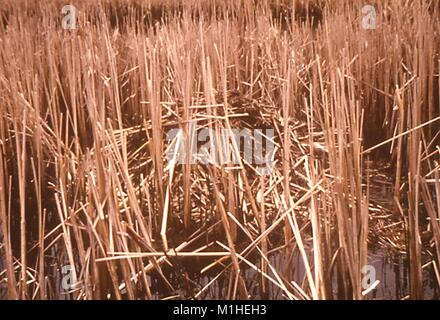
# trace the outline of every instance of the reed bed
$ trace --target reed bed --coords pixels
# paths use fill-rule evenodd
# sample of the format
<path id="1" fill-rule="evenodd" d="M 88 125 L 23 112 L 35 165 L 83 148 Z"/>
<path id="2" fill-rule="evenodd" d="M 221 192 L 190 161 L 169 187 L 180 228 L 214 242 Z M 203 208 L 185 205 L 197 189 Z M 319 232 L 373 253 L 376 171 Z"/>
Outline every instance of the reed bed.
<path id="1" fill-rule="evenodd" d="M 363 279 L 372 253 L 378 251 L 405 256 L 403 268 L 408 268 L 409 286 L 403 298 L 426 299 L 425 281 L 440 289 L 440 210 L 439 3 L 435 1 L 370 1 L 377 11 L 377 26 L 373 31 L 362 28 L 364 0 L 330 1 L 215 1 L 77 1 L 78 29 L 62 30 L 61 25 L 63 1 L 1 1 L 0 8 L 0 297 L 11 299 L 213 299 L 212 288 L 221 292 L 220 297 L 230 299 L 276 298 L 283 299 L 371 299 L 381 279 L 373 280 L 366 288 Z M 220 135 L 248 129 L 274 130 L 270 170 L 260 171 L 259 165 L 247 161 L 239 141 L 217 139 Z M 193 130 L 209 129 L 211 150 L 237 150 L 238 159 L 222 161 L 182 161 L 179 146 L 184 146 L 184 159 L 189 160 Z M 169 140 L 169 130 L 180 130 L 178 135 Z"/>

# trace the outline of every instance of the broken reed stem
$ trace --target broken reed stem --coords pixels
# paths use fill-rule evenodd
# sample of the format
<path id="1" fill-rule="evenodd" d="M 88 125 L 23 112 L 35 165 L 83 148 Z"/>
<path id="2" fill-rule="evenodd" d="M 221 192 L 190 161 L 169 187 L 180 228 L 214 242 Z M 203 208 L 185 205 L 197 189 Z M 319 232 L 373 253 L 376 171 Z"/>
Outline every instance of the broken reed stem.
<path id="1" fill-rule="evenodd" d="M 434 15 L 440 4 L 383 2 L 377 5 L 382 27 L 370 32 L 358 25 L 361 0 L 324 3 L 314 0 L 286 3 L 275 1 L 256 5 L 251 2 L 226 0 L 214 8 L 215 1 L 149 2 L 115 2 L 99 5 L 78 1 L 81 23 L 77 32 L 60 29 L 58 0 L 27 4 L 7 0 L 0 10 L 0 113 L 0 201 L 1 283 L 7 283 L 7 298 L 57 299 L 61 268 L 69 264 L 79 283 L 63 292 L 76 299 L 118 299 L 157 298 L 162 293 L 152 292 L 151 279 L 160 278 L 165 290 L 187 289 L 167 278 L 162 270 L 165 265 L 181 276 L 188 287 L 197 286 L 181 260 L 190 259 L 195 268 L 201 258 L 219 258 L 199 267 L 215 272 L 213 279 L 226 279 L 225 290 L 227 298 L 253 298 L 242 268 L 249 267 L 259 273 L 261 296 L 271 297 L 275 285 L 287 299 L 369 299 L 377 281 L 369 288 L 362 288 L 362 271 L 374 246 L 386 250 L 387 240 L 375 241 L 386 233 L 400 252 L 408 252 L 411 298 L 423 298 L 422 261 L 438 275 L 440 186 L 438 168 L 438 83 L 438 24 Z M 218 142 L 224 131 L 231 137 L 236 129 L 274 129 L 276 149 L 272 171 L 263 176 L 257 172 L 255 163 L 243 158 L 241 141 Z M 191 163 L 192 123 L 197 123 L 195 136 L 206 128 L 215 134 L 195 144 L 227 149 L 240 156 L 237 162 Z M 386 162 L 391 163 L 394 215 L 380 214 L 375 206 L 375 179 L 369 174 Z M 174 128 L 183 130 L 180 138 L 168 142 L 166 133 Z M 209 281 L 195 295 L 200 298 L 216 281 Z M 400 240 L 395 225 L 403 226 L 408 241 Z M 190 243 L 204 250 L 180 252 Z M 171 149 L 176 140 L 186 150 L 183 164 L 181 148 Z M 226 251 L 202 245 L 204 241 L 225 247 Z M 365 169 L 365 154 L 374 162 Z M 281 252 L 283 263 L 271 262 Z M 171 159 L 166 158 L 170 149 L 174 151 Z M 184 297 L 193 297 L 190 288 Z"/>

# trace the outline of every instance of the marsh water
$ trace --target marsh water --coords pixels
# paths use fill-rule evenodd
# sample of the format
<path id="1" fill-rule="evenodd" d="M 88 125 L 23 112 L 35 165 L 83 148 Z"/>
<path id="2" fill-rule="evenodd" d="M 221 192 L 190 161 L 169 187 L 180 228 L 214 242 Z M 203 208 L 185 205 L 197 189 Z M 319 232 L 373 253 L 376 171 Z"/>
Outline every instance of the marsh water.
<path id="1" fill-rule="evenodd" d="M 370 254 L 368 263 L 375 268 L 376 274 L 376 280 L 380 281 L 376 288 L 365 297 L 367 299 L 377 299 L 381 300 L 390 299 L 407 299 L 409 290 L 408 269 L 408 264 L 405 256 L 383 251 L 378 251 Z M 197 299 L 225 299 L 227 295 L 227 279 L 226 275 L 221 276 L 214 281 L 214 277 L 208 275 L 202 276 L 195 269 L 202 269 L 205 265 L 196 265 L 192 264 L 192 270 L 185 270 L 193 273 L 188 275 L 192 279 L 197 281 L 191 284 L 191 288 L 183 281 L 181 276 L 175 272 L 169 271 L 165 273 L 169 278 L 170 283 L 176 288 L 176 292 L 170 293 L 159 277 L 151 276 L 150 280 L 154 298 L 160 299 L 167 298 L 193 298 L 204 287 L 209 284 L 211 285 L 199 295 L 198 294 Z M 254 270 L 250 268 L 243 268 L 243 274 L 249 288 L 251 288 L 249 294 L 255 299 L 284 299 L 283 293 L 276 285 L 269 283 L 268 288 L 268 297 L 262 297 L 260 293 L 260 275 Z M 431 274 L 430 268 L 424 268 L 424 299 L 439 299 L 440 295 L 435 280 L 435 275 Z M 304 280 L 305 270 L 300 257 L 296 257 L 293 262 L 294 272 L 293 271 L 294 280 L 299 283 Z M 283 254 L 275 253 L 270 258 L 270 262 L 275 266 L 283 264 Z M 6 299 L 6 281 L 0 284 L 0 299 Z M 63 294 L 61 289 L 59 299 L 70 299 L 69 295 Z M 3 270 L 2 262 L 0 260 L 0 269 Z M 338 297 L 335 291 L 333 299 Z M 269 275 L 273 276 L 269 271 Z M 61 282 L 61 274 L 59 279 Z"/>
<path id="2" fill-rule="evenodd" d="M 408 264 L 404 255 L 399 255 L 395 253 L 386 252 L 382 250 L 371 253 L 367 263 L 375 268 L 375 280 L 380 282 L 372 291 L 365 296 L 365 299 L 372 300 L 396 300 L 409 298 L 409 289 Z M 213 281 L 214 277 L 206 276 L 201 276 L 195 272 L 190 277 L 198 281 L 193 284 L 192 290 L 188 290 L 188 284 L 181 281 L 181 277 L 175 273 L 168 274 L 171 283 L 176 289 L 175 293 L 170 293 L 159 278 L 151 278 L 153 291 L 158 299 L 168 298 L 175 299 L 190 298 L 205 299 L 226 299 L 228 289 L 227 276 L 222 276 Z M 247 287 L 250 288 L 249 293 L 253 299 L 284 299 L 283 291 L 274 284 L 269 282 L 268 287 L 268 296 L 261 296 L 260 289 L 261 277 L 258 272 L 250 268 L 242 268 Z M 430 300 L 440 298 L 440 293 L 436 285 L 435 275 L 431 274 L 430 268 L 424 268 L 424 299 Z M 301 284 L 305 278 L 305 270 L 301 259 L 298 255 L 292 262 L 293 276 L 293 280 Z M 276 253 L 270 257 L 270 262 L 276 269 L 280 270 L 284 262 L 283 260 L 284 254 Z M 196 295 L 203 288 L 209 284 L 209 288 L 205 290 L 200 294 Z M 338 296 L 336 290 L 332 298 L 337 300 Z M 269 272 L 269 276 L 274 277 L 273 273 Z M 336 278 L 333 283 L 336 288 Z M 193 269 L 198 267 L 192 264 Z M 255 266 L 260 266 L 256 262 Z"/>
<path id="3" fill-rule="evenodd" d="M 380 283 L 364 297 L 365 299 L 374 300 L 397 300 L 409 298 L 409 266 L 407 254 L 394 249 L 384 249 L 371 243 L 369 247 L 368 266 L 373 267 L 374 273 L 370 279 L 373 284 L 377 279 Z M 182 282 L 182 277 L 171 269 L 168 275 L 172 285 L 178 289 L 173 293 L 169 292 L 159 279 L 152 278 L 152 285 L 156 298 L 165 298 L 169 297 L 182 298 L 215 299 L 226 299 L 228 291 L 228 280 L 226 275 L 221 276 L 216 280 L 208 275 L 200 275 L 200 271 L 211 262 L 207 262 L 198 264 L 191 261 L 191 263 L 181 265 L 190 267 L 179 273 L 187 273 L 190 278 L 198 280 L 188 287 L 188 283 Z M 381 169 L 373 172 L 374 177 L 371 191 L 371 195 L 375 206 L 383 209 L 390 208 L 392 203 L 392 185 L 390 177 Z M 242 263 L 241 269 L 248 288 L 252 288 L 249 293 L 254 299 L 285 299 L 281 289 L 273 283 L 268 282 L 268 294 L 262 297 L 260 288 L 261 282 L 261 274 Z M 440 294 L 436 275 L 433 266 L 430 262 L 432 259 L 425 251 L 422 256 L 423 274 L 423 298 L 428 300 L 440 298 Z M 305 280 L 306 273 L 301 257 L 297 254 L 289 265 L 293 273 L 293 281 L 301 285 Z M 275 270 L 283 270 L 285 252 L 274 252 L 268 258 Z M 337 289 L 337 279 L 333 276 L 332 286 Z M 338 299 L 338 293 L 335 289 L 331 298 Z M 254 259 L 253 264 L 259 268 L 260 263 Z M 276 277 L 269 270 L 268 275 L 272 278 Z M 201 293 L 200 289 L 204 288 L 209 284 L 208 288 Z M 313 258 L 309 250 L 309 259 Z M 305 245 L 310 248 L 311 244 Z"/>
<path id="4" fill-rule="evenodd" d="M 207 258 L 202 259 L 187 257 L 185 258 L 170 258 L 170 264 L 163 264 L 163 274 L 175 290 L 170 290 L 159 275 L 152 273 L 148 278 L 154 299 L 226 299 L 228 295 L 229 274 L 230 268 L 226 269 L 222 267 L 201 274 L 202 270 L 215 261 Z M 369 246 L 368 266 L 373 267 L 374 273 L 371 278 L 371 284 L 377 280 L 379 284 L 365 296 L 365 299 L 384 300 L 409 299 L 409 267 L 407 255 L 401 252 L 381 248 L 376 250 L 374 245 Z M 260 287 L 262 283 L 260 273 L 242 262 L 240 268 L 251 298 L 256 299 L 286 299 L 283 291 L 275 284 L 267 280 L 267 292 L 263 296 Z M 428 256 L 422 255 L 423 271 L 423 299 L 440 299 L 440 294 L 436 274 Z M 372 192 L 374 199 L 374 203 L 382 207 L 386 207 L 390 205 L 391 186 L 385 174 L 376 173 Z M 306 279 L 306 273 L 302 259 L 297 253 L 288 265 L 292 276 L 292 280 L 301 285 Z M 275 251 L 268 256 L 270 264 L 277 270 L 285 270 L 286 263 L 284 259 L 286 252 Z M 73 298 L 61 288 L 62 276 L 60 268 L 54 266 L 54 272 L 56 278 L 51 281 L 56 286 L 58 294 L 57 299 L 63 300 Z M 0 299 L 7 299 L 7 286 L 5 272 L 3 264 L 3 257 L 0 257 L 0 280 Z M 336 299 L 340 298 L 337 291 L 337 279 L 333 276 L 331 285 L 335 288 L 331 298 Z M 246 258 L 256 267 L 260 269 L 260 260 L 255 256 Z M 310 241 L 305 243 L 310 260 L 312 258 Z M 268 274 L 273 280 L 277 278 L 269 269 Z M 56 256 L 55 247 L 51 253 Z M 2 236 L 0 231 L 0 241 Z"/>

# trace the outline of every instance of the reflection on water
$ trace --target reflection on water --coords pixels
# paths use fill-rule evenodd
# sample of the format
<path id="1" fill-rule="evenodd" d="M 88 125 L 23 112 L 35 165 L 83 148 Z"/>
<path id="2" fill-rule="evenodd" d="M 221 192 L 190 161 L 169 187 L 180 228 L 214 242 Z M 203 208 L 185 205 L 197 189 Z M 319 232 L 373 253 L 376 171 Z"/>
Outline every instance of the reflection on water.
<path id="1" fill-rule="evenodd" d="M 379 250 L 369 255 L 368 264 L 374 267 L 376 272 L 376 279 L 381 282 L 364 298 L 370 300 L 391 300 L 408 299 L 409 295 L 409 274 L 406 256 L 388 252 L 384 250 Z M 197 293 L 203 288 L 208 285 L 210 286 L 201 293 L 195 297 L 198 299 L 211 299 L 218 300 L 227 298 L 228 288 L 228 276 L 226 273 L 219 277 L 214 282 L 214 276 L 202 276 L 196 273 L 189 275 L 194 282 L 190 291 L 187 284 L 178 276 L 172 272 L 168 274 L 171 284 L 176 288 L 176 292 L 170 292 L 166 290 L 160 280 L 154 277 L 152 279 L 152 287 L 155 293 L 155 298 L 159 299 L 173 297 L 181 299 L 184 298 L 194 298 Z M 281 289 L 276 285 L 270 282 L 268 284 L 268 295 L 262 298 L 260 290 L 261 277 L 257 271 L 243 266 L 241 269 L 252 299 L 284 299 L 285 297 Z M 424 299 L 439 299 L 440 295 L 431 266 L 427 265 L 424 270 Z M 300 257 L 296 256 L 291 265 L 293 276 L 293 280 L 299 284 L 303 283 L 305 279 L 305 269 Z M 284 263 L 284 254 L 274 253 L 269 260 L 276 270 L 281 270 Z M 268 276 L 275 278 L 274 274 L 269 271 Z M 333 299 L 337 299 L 337 292 L 334 292 Z M 334 288 L 337 288 L 336 279 L 333 282 Z M 259 263 L 254 264 L 259 267 Z M 192 268 L 196 267 L 192 264 Z"/>
<path id="2" fill-rule="evenodd" d="M 169 257 L 169 264 L 163 264 L 163 275 L 167 279 L 174 289 L 170 289 L 159 274 L 151 274 L 148 278 L 154 299 L 174 298 L 185 299 L 225 299 L 230 296 L 230 274 L 231 268 L 225 268 L 231 261 L 226 261 L 206 273 L 201 274 L 202 269 L 214 262 L 212 260 L 193 258 L 175 258 Z M 409 293 L 409 274 L 407 256 L 390 249 L 381 249 L 369 247 L 368 265 L 374 267 L 376 279 L 380 283 L 364 298 L 369 299 L 408 299 Z M 281 288 L 268 280 L 266 292 L 263 296 L 261 292 L 262 280 L 261 274 L 242 262 L 240 266 L 249 293 L 253 299 L 282 299 L 286 298 Z M 372 192 L 375 205 L 383 210 L 391 205 L 392 185 L 387 177 L 377 173 L 374 177 Z M 440 299 L 440 294 L 433 266 L 430 262 L 433 257 L 422 257 L 424 261 L 423 287 L 424 299 Z M 293 280 L 301 287 L 304 287 L 305 277 L 305 268 L 300 256 L 295 254 L 289 265 Z M 61 286 L 62 276 L 56 262 L 54 262 L 53 272 L 54 276 L 53 281 L 58 299 L 71 299 L 70 294 L 64 294 Z M 283 270 L 285 264 L 284 253 L 276 252 L 269 256 L 269 261 L 274 270 Z M 7 285 L 2 256 L 0 254 L 0 299 L 7 299 Z M 405 232 L 399 221 L 385 220 L 382 225 L 379 218 L 376 230 L 389 230 L 390 225 L 394 226 L 395 230 L 394 234 Z M 336 276 L 333 276 L 333 300 L 338 297 L 336 290 L 337 286 Z M 260 261 L 254 257 L 247 257 L 258 268 L 260 268 Z M 275 275 L 269 268 L 268 276 L 274 279 L 281 275 Z M 310 261 L 313 261 L 311 251 L 307 249 Z M 57 256 L 54 251 L 52 256 Z M 405 245 L 403 240 L 403 251 Z"/>
<path id="3" fill-rule="evenodd" d="M 370 296 L 375 299 L 407 299 L 409 295 L 409 273 L 407 260 L 406 256 L 398 255 L 388 255 L 384 252 L 378 252 L 370 257 L 370 264 L 376 267 L 377 273 L 377 277 L 381 282 L 377 289 Z M 423 287 L 424 299 L 439 299 L 440 295 L 436 281 L 435 275 L 433 274 L 432 265 L 429 264 L 425 266 L 423 278 L 424 278 Z"/>
<path id="4" fill-rule="evenodd" d="M 200 275 L 200 271 L 209 263 L 199 263 L 190 262 L 178 264 L 180 271 L 176 272 L 176 265 L 168 269 L 164 268 L 164 274 L 175 289 L 174 293 L 166 286 L 160 277 L 153 275 L 149 278 L 152 290 L 155 299 L 171 298 L 188 299 L 194 298 L 199 299 L 225 299 L 228 295 L 228 272 L 223 272 L 219 277 L 217 272 L 212 272 L 212 275 Z M 369 255 L 368 264 L 374 267 L 376 271 L 376 279 L 380 281 L 379 285 L 367 295 L 365 299 L 377 299 L 381 300 L 390 299 L 407 299 L 409 294 L 408 264 L 405 256 L 387 252 L 382 249 Z M 282 290 L 276 285 L 268 281 L 268 296 L 261 296 L 261 277 L 259 273 L 251 268 L 243 265 L 241 269 L 252 299 L 285 299 Z M 440 294 L 437 285 L 432 265 L 427 264 L 424 269 L 424 299 L 440 299 Z M 293 278 L 299 285 L 305 280 L 305 269 L 300 257 L 295 255 L 291 265 Z M 7 285 L 1 258 L 0 260 L 0 279 L 4 279 L 0 283 L 0 299 L 7 299 Z M 281 270 L 284 263 L 284 255 L 276 253 L 271 255 L 269 261 L 276 270 Z M 63 294 L 61 288 L 58 299 L 70 299 L 69 295 Z M 269 271 L 268 276 L 275 278 L 274 274 Z M 333 299 L 338 298 L 335 291 Z M 259 263 L 254 264 L 259 268 Z M 334 284 L 336 289 L 336 280 Z"/>

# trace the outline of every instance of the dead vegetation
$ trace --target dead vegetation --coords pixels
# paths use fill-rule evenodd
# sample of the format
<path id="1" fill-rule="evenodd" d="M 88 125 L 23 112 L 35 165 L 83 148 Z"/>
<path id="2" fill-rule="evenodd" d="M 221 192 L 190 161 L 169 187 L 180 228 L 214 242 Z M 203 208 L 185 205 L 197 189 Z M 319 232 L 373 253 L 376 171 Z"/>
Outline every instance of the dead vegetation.
<path id="1" fill-rule="evenodd" d="M 364 299 L 370 290 L 362 287 L 363 269 L 372 250 L 390 250 L 407 256 L 410 278 L 409 298 L 424 298 L 423 269 L 431 269 L 435 286 L 440 285 L 439 87 L 439 3 L 423 1 L 376 1 L 378 25 L 376 30 L 361 29 L 363 1 L 214 1 L 126 1 L 78 2 L 79 30 L 71 31 L 61 29 L 61 1 L 22 2 L 5 0 L 0 11 L 0 283 L 8 299 L 58 299 L 66 296 L 73 299 L 204 298 L 213 286 L 221 286 L 224 298 L 275 297 L 289 299 Z M 270 174 L 260 175 L 255 165 L 240 158 L 238 163 L 208 163 L 178 164 L 172 146 L 189 141 L 192 123 L 218 133 L 246 129 L 275 129 L 274 166 Z M 75 283 L 67 290 L 61 288 L 63 266 L 68 266 Z M 167 131 L 180 128 L 183 134 L 169 142 Z M 255 270 L 257 285 L 249 283 L 247 270 Z M 216 148 L 236 149 L 231 141 Z M 200 275 L 207 275 L 207 280 L 200 282 Z"/>

